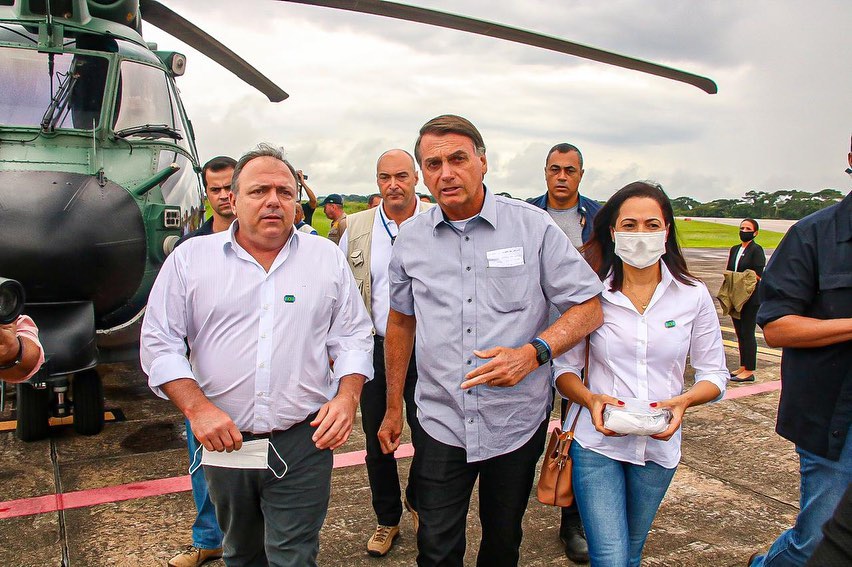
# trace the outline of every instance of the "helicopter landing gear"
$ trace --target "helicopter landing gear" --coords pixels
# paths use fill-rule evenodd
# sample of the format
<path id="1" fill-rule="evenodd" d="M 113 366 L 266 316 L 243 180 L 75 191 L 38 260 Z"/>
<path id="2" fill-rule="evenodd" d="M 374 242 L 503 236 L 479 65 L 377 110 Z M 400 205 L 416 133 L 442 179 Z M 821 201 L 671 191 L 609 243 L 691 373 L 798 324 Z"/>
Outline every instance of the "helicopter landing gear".
<path id="1" fill-rule="evenodd" d="M 100 377 L 94 368 L 76 373 L 72 381 L 72 396 L 73 400 L 74 428 L 77 433 L 84 435 L 94 435 L 100 433 L 104 426 L 104 404 L 103 385 Z"/>
<path id="2" fill-rule="evenodd" d="M 16 385 L 17 412 L 16 436 L 23 441 L 37 441 L 47 437 L 49 428 L 49 412 L 50 390 L 45 386 L 38 388 L 29 383 L 21 383 Z"/>

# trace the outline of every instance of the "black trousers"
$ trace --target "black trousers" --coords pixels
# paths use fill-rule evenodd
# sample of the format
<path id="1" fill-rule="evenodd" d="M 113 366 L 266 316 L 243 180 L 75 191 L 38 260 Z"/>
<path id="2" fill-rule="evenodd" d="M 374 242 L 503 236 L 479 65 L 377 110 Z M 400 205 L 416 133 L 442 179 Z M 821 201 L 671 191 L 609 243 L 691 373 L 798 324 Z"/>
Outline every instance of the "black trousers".
<path id="1" fill-rule="evenodd" d="M 374 336 L 374 378 L 364 385 L 360 401 L 362 424 L 366 439 L 366 464 L 371 492 L 372 504 L 379 525 L 394 526 L 399 524 L 402 513 L 401 492 L 396 460 L 393 454 L 383 454 L 377 435 L 386 412 L 387 387 L 384 360 L 384 341 L 382 337 Z M 404 395 L 406 418 L 412 433 L 412 441 L 416 448 L 420 429 L 416 414 L 414 395 L 417 378 L 415 358 L 413 352 L 406 375 Z M 417 460 L 415 457 L 410 464 L 406 498 L 413 508 L 417 511 L 416 478 L 415 469 Z"/>
<path id="2" fill-rule="evenodd" d="M 740 361 L 740 365 L 745 367 L 749 371 L 754 371 L 756 367 L 757 341 L 755 335 L 757 313 L 760 305 L 758 297 L 754 293 L 742 308 L 740 319 L 732 318 L 738 342 Z"/>
<path id="3" fill-rule="evenodd" d="M 465 449 L 444 444 L 434 439 L 424 431 L 417 448 L 419 459 L 417 485 L 418 489 L 420 521 L 417 564 L 421 567 L 459 567 L 463 565 L 466 543 L 466 523 L 472 491 L 478 477 L 479 481 L 479 512 L 482 534 L 477 561 L 478 567 L 514 567 L 518 565 L 520 544 L 522 539 L 522 521 L 530 495 L 535 473 L 535 466 L 544 448 L 548 421 L 546 419 L 526 443 L 514 451 L 479 462 L 467 463 Z"/>

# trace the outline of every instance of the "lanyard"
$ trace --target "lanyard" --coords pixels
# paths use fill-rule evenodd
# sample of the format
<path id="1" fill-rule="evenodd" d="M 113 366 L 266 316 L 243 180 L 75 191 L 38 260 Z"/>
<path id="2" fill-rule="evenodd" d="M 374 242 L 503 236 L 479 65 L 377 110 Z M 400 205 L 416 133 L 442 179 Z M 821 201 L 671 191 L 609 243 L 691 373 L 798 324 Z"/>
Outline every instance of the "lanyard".
<path id="1" fill-rule="evenodd" d="M 383 213 L 382 207 L 380 204 L 379 211 L 380 219 L 386 232 L 391 240 L 391 244 L 393 245 L 395 241 L 396 236 L 392 235 Z"/>

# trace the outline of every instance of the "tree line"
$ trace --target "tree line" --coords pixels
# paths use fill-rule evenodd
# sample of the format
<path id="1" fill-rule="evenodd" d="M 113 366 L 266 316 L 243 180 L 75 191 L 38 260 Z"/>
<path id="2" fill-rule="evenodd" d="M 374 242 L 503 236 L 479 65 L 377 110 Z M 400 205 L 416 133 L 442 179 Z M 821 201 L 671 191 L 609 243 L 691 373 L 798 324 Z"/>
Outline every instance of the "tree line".
<path id="1" fill-rule="evenodd" d="M 754 190 L 748 191 L 741 199 L 718 199 L 706 203 L 702 203 L 690 197 L 680 197 L 672 199 L 675 216 L 717 217 L 726 218 L 753 218 L 798 220 L 812 213 L 839 202 L 844 198 L 844 194 L 834 189 L 825 189 L 815 193 L 796 190 L 780 190 L 772 193 Z"/>

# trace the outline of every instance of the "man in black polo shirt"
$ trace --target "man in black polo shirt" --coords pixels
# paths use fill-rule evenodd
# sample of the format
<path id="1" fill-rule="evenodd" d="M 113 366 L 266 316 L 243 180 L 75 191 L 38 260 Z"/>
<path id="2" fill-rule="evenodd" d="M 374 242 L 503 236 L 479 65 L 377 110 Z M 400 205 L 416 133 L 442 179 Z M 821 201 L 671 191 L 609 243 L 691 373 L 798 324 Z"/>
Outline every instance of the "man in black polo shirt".
<path id="1" fill-rule="evenodd" d="M 757 318 L 769 346 L 783 346 L 781 374 L 782 388 L 776 430 L 781 436 L 795 443 L 800 462 L 800 510 L 794 527 L 781 534 L 765 555 L 753 556 L 749 564 L 753 567 L 801 566 L 805 564 L 822 538 L 821 527 L 832 515 L 852 479 L 852 343 L 852 196 L 851 192 L 841 202 L 806 217 L 792 227 L 772 256 L 765 270 L 760 289 L 761 303 Z M 852 151 L 848 161 L 852 167 Z"/>

